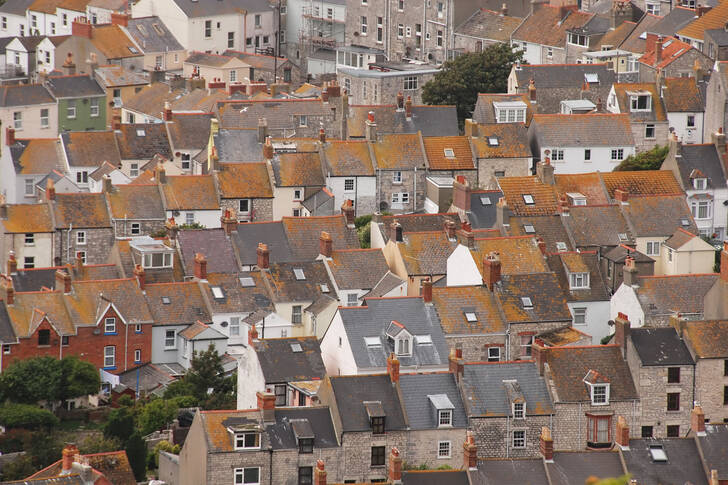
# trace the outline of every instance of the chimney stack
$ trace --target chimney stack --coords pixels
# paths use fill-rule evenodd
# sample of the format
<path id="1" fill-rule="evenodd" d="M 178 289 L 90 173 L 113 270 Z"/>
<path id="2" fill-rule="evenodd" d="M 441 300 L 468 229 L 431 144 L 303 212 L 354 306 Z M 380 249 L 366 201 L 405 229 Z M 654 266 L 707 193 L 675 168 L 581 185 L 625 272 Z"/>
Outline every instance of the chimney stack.
<path id="1" fill-rule="evenodd" d="M 624 416 L 619 415 L 617 419 L 616 424 L 616 430 L 615 443 L 619 446 L 624 450 L 629 450 L 630 428 Z"/>
<path id="2" fill-rule="evenodd" d="M 421 282 L 421 293 L 424 303 L 431 303 L 433 298 L 432 281 L 428 279 Z"/>
<path id="3" fill-rule="evenodd" d="M 397 107 L 397 111 L 403 111 L 404 109 L 404 96 L 402 92 L 400 90 L 397 95 L 396 99 Z"/>
<path id="4" fill-rule="evenodd" d="M 500 15 L 503 16 L 507 16 L 508 14 L 508 7 L 507 3 L 503 3 L 500 11 Z"/>
<path id="5" fill-rule="evenodd" d="M 226 235 L 230 236 L 229 235 L 237 230 L 237 219 L 232 209 L 226 208 L 221 219 L 221 223 Z"/>
<path id="6" fill-rule="evenodd" d="M 121 117 L 121 115 L 113 114 L 112 119 L 111 127 L 113 131 L 120 131 L 121 129 L 122 122 Z"/>
<path id="7" fill-rule="evenodd" d="M 62 451 L 62 475 L 67 475 L 71 473 L 76 455 L 78 455 L 79 451 L 76 445 L 72 443 L 67 443 Z"/>
<path id="8" fill-rule="evenodd" d="M 318 460 L 314 472 L 314 485 L 327 485 L 327 473 L 325 469 L 325 465 L 323 460 Z"/>
<path id="9" fill-rule="evenodd" d="M 468 136 L 474 138 L 478 138 L 479 134 L 479 127 L 478 122 L 472 119 L 465 119 L 464 124 L 464 132 L 465 136 Z"/>
<path id="10" fill-rule="evenodd" d="M 12 278 L 8 275 L 0 275 L 0 287 L 3 291 L 0 295 L 3 296 L 5 301 L 7 305 L 14 305 L 14 288 Z"/>
<path id="11" fill-rule="evenodd" d="M 77 251 L 79 252 L 76 252 L 75 261 L 76 270 L 79 275 L 84 275 L 85 267 L 84 263 L 84 259 L 81 251 Z"/>
<path id="12" fill-rule="evenodd" d="M 483 281 L 483 285 L 487 287 L 491 292 L 495 290 L 495 286 L 501 279 L 501 262 L 497 252 L 492 252 L 485 256 L 482 263 Z"/>
<path id="13" fill-rule="evenodd" d="M 259 270 L 265 270 L 269 268 L 269 250 L 267 244 L 259 243 L 256 251 L 257 253 L 257 265 Z"/>
<path id="14" fill-rule="evenodd" d="M 366 139 L 372 142 L 376 142 L 376 130 L 377 126 L 375 120 L 375 115 L 374 111 L 369 111 L 368 114 L 367 119 L 365 123 Z"/>
<path id="15" fill-rule="evenodd" d="M 627 316 L 620 311 L 614 321 L 615 329 L 614 343 L 620 346 L 623 358 L 626 358 L 627 352 L 627 343 L 629 339 L 631 327 L 631 324 Z"/>
<path id="16" fill-rule="evenodd" d="M 248 344 L 253 347 L 254 343 L 258 341 L 258 333 L 256 328 L 255 325 L 251 325 L 251 326 L 248 332 Z"/>
<path id="17" fill-rule="evenodd" d="M 270 137 L 266 137 L 265 142 L 263 146 L 263 156 L 266 161 L 269 161 L 273 159 L 274 154 L 274 150 Z"/>
<path id="18" fill-rule="evenodd" d="M 534 342 L 532 346 L 532 357 L 535 362 L 538 369 L 539 375 L 544 376 L 544 370 L 548 352 L 549 351 L 547 347 L 543 346 L 540 340 L 538 342 Z"/>
<path id="19" fill-rule="evenodd" d="M 319 238 L 320 246 L 320 254 L 325 258 L 332 258 L 332 246 L 333 242 L 331 237 L 329 233 L 323 230 L 320 235 L 320 240 Z"/>
<path id="20" fill-rule="evenodd" d="M 712 142 L 715 144 L 716 148 L 721 155 L 725 155 L 727 150 L 726 149 L 726 136 L 722 127 L 719 127 L 717 132 L 711 134 Z"/>
<path id="21" fill-rule="evenodd" d="M 614 199 L 618 201 L 623 204 L 627 204 L 629 200 L 629 192 L 625 190 L 619 189 L 615 189 L 614 194 Z"/>
<path id="22" fill-rule="evenodd" d="M 451 220 L 447 220 L 444 224 L 444 229 L 446 234 L 449 241 L 455 241 L 457 240 L 456 231 L 457 230 L 455 222 Z"/>
<path id="23" fill-rule="evenodd" d="M 398 359 L 392 351 L 387 359 L 387 372 L 390 377 L 390 379 L 393 384 L 399 382 L 400 370 L 400 363 Z"/>
<path id="24" fill-rule="evenodd" d="M 546 244 L 544 240 L 541 236 L 537 236 L 536 241 L 537 245 L 541 253 L 545 256 L 546 254 Z"/>
<path id="25" fill-rule="evenodd" d="M 72 35 L 76 37 L 84 37 L 88 39 L 92 39 L 92 33 L 93 27 L 91 23 L 84 17 L 79 17 L 72 21 Z"/>
<path id="26" fill-rule="evenodd" d="M 535 103 L 536 101 L 536 90 L 535 81 L 532 77 L 529 82 L 528 90 L 529 94 L 529 99 L 531 103 Z"/>
<path id="27" fill-rule="evenodd" d="M 196 253 L 194 259 L 194 275 L 197 279 L 202 280 L 207 280 L 207 261 L 204 255 L 200 253 Z"/>
<path id="28" fill-rule="evenodd" d="M 162 165 L 157 165 L 156 169 L 156 173 L 157 179 L 160 184 L 165 184 L 167 183 L 166 172 Z"/>
<path id="29" fill-rule="evenodd" d="M 165 223 L 165 226 L 169 240 L 173 242 L 176 241 L 177 235 L 179 231 L 175 221 L 174 217 L 170 217 Z"/>
<path id="30" fill-rule="evenodd" d="M 691 412 L 691 428 L 692 432 L 699 436 L 705 436 L 706 431 L 705 424 L 705 416 L 701 406 L 699 405 L 695 405 Z"/>
<path id="31" fill-rule="evenodd" d="M 46 200 L 49 201 L 55 200 L 56 196 L 55 186 L 53 180 L 49 178 L 47 182 L 45 197 L 46 195 Z"/>
<path id="32" fill-rule="evenodd" d="M 458 382 L 462 376 L 464 371 L 464 366 L 462 356 L 462 348 L 456 348 L 450 352 L 448 360 L 449 360 L 449 372 L 453 374 Z"/>
<path id="33" fill-rule="evenodd" d="M 268 136 L 268 126 L 266 118 L 259 118 L 258 123 L 258 143 L 264 143 Z"/>
<path id="34" fill-rule="evenodd" d="M 537 175 L 538 179 L 545 185 L 554 186 L 555 184 L 554 168 L 549 157 L 547 155 L 543 161 L 539 162 L 536 167 Z"/>
<path id="35" fill-rule="evenodd" d="M 275 406 L 276 398 L 275 394 L 268 392 L 260 392 L 256 392 L 258 404 L 258 409 L 262 411 L 263 419 L 263 423 L 275 423 Z"/>
<path id="36" fill-rule="evenodd" d="M 113 184 L 111 178 L 108 174 L 104 174 L 102 178 L 103 178 L 103 192 L 111 194 L 113 191 Z"/>
<path id="37" fill-rule="evenodd" d="M 171 108 L 171 104 L 167 101 L 165 101 L 164 105 L 163 120 L 167 122 L 172 121 L 173 117 L 173 113 Z"/>
<path id="38" fill-rule="evenodd" d="M 56 270 L 55 274 L 56 282 L 56 290 L 62 289 L 64 294 L 71 294 L 71 276 L 67 273 L 61 270 Z"/>
<path id="39" fill-rule="evenodd" d="M 137 280 L 139 287 L 142 291 L 145 291 L 145 271 L 142 265 L 140 264 L 136 264 L 133 272 Z"/>
<path id="40" fill-rule="evenodd" d="M 453 183 L 453 205 L 457 208 L 465 212 L 471 211 L 471 198 L 472 190 L 469 183 L 465 177 L 461 175 L 458 175 Z"/>
<path id="41" fill-rule="evenodd" d="M 76 66 L 73 60 L 73 53 L 69 52 L 62 66 L 64 75 L 74 75 L 76 72 Z M 76 23 L 74 21 L 73 26 L 75 27 Z"/>
<path id="42" fill-rule="evenodd" d="M 18 263 L 15 254 L 14 250 L 10 250 L 9 253 L 7 264 L 7 273 L 8 275 L 12 275 L 17 273 L 17 269 Z"/>
<path id="43" fill-rule="evenodd" d="M 352 200 L 346 199 L 343 203 L 341 207 L 341 212 L 345 217 L 346 222 L 348 228 L 355 228 L 355 209 Z"/>
<path id="44" fill-rule="evenodd" d="M 403 230 L 401 224 L 397 220 L 393 220 L 390 225 L 390 240 L 397 242 L 403 242 Z"/>
<path id="45" fill-rule="evenodd" d="M 406 100 L 405 103 L 405 116 L 408 121 L 412 118 L 412 99 L 410 95 L 408 95 Z"/>
<path id="46" fill-rule="evenodd" d="M 6 144 L 7 146 L 11 146 L 15 144 L 16 142 L 15 133 L 15 129 L 11 127 L 7 127 L 9 128 L 6 128 Z"/>
<path id="47" fill-rule="evenodd" d="M 390 481 L 393 485 L 402 483 L 402 459 L 399 451 L 396 447 L 392 447 L 389 458 L 389 470 L 388 477 Z"/>
<path id="48" fill-rule="evenodd" d="M 663 43 L 663 38 L 662 36 L 658 36 L 655 42 L 655 60 L 654 65 L 657 66 L 661 63 L 662 59 Z"/>
<path id="49" fill-rule="evenodd" d="M 631 256 L 627 256 L 625 259 L 624 269 L 623 270 L 623 283 L 626 285 L 631 287 L 637 285 L 638 271 L 635 264 L 635 259 Z"/>
<path id="50" fill-rule="evenodd" d="M 466 439 L 463 445 L 463 466 L 468 470 L 477 470 L 477 448 L 472 431 L 468 430 L 466 433 Z"/>
<path id="51" fill-rule="evenodd" d="M 326 143 L 326 133 L 323 127 L 319 131 L 319 140 L 322 145 Z"/>
<path id="52" fill-rule="evenodd" d="M 496 211 L 497 227 L 501 227 L 505 225 L 509 225 L 510 221 L 510 210 L 507 203 L 505 197 L 501 197 L 498 201 L 496 205 Z"/>
<path id="53" fill-rule="evenodd" d="M 549 428 L 543 425 L 541 432 L 539 442 L 539 448 L 544 460 L 548 463 L 552 463 L 554 454 L 554 447 L 553 440 L 551 432 Z"/>
<path id="54" fill-rule="evenodd" d="M 723 242 L 723 248 L 721 252 L 720 259 L 720 279 L 724 282 L 728 282 L 728 240 Z"/>

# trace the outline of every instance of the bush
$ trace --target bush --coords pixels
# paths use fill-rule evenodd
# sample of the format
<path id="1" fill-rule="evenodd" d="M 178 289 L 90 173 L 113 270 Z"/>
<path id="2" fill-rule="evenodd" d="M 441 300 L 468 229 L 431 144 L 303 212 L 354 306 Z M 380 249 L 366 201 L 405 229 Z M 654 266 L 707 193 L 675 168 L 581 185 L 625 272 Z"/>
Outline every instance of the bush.
<path id="1" fill-rule="evenodd" d="M 138 427 L 143 436 L 158 430 L 162 429 L 176 417 L 178 408 L 172 400 L 155 399 L 151 401 L 143 407 L 141 409 L 138 414 Z"/>
<path id="2" fill-rule="evenodd" d="M 32 432 L 25 429 L 12 429 L 1 435 L 0 436 L 0 453 L 5 454 L 23 451 L 24 449 L 24 443 L 30 439 Z"/>
<path id="3" fill-rule="evenodd" d="M 159 452 L 162 451 L 168 452 L 177 455 L 179 455 L 181 448 L 179 444 L 172 445 L 172 444 L 165 440 L 161 440 L 154 448 L 153 451 L 150 455 L 149 463 L 148 464 L 149 468 L 155 468 L 155 469 L 159 467 Z"/>
<path id="4" fill-rule="evenodd" d="M 371 222 L 364 226 L 357 229 L 358 236 L 361 248 L 371 248 Z"/>
<path id="5" fill-rule="evenodd" d="M 657 145 L 652 149 L 635 155 L 631 155 L 622 161 L 614 170 L 617 171 L 629 171 L 652 170 L 659 170 L 667 155 L 669 150 L 669 146 L 661 146 Z"/>
<path id="6" fill-rule="evenodd" d="M 146 443 L 142 437 L 137 431 L 130 438 L 125 449 L 128 458 L 136 480 L 141 481 L 146 480 L 147 450 Z"/>
<path id="7" fill-rule="evenodd" d="M 101 434 L 92 434 L 85 439 L 79 446 L 79 450 L 81 454 L 91 454 L 102 453 L 120 450 L 124 448 L 119 439 L 115 437 L 105 437 Z"/>
<path id="8" fill-rule="evenodd" d="M 103 434 L 106 439 L 116 439 L 122 446 L 126 444 L 128 440 L 134 431 L 134 416 L 130 408 L 126 407 L 122 407 L 112 411 L 109 415 L 106 422 L 103 427 Z"/>
<path id="9" fill-rule="evenodd" d="M 2 480 L 5 481 L 22 480 L 34 474 L 37 470 L 32 461 L 32 458 L 27 454 L 3 465 L 2 470 Z"/>
<path id="10" fill-rule="evenodd" d="M 363 215 L 355 218 L 355 227 L 358 229 L 367 225 L 371 222 L 372 218 L 371 214 L 367 215 Z"/>
<path id="11" fill-rule="evenodd" d="M 16 428 L 37 429 L 42 427 L 49 428 L 58 425 L 59 421 L 57 417 L 51 412 L 34 405 L 13 403 L 9 403 L 0 407 L 0 423 L 7 428 Z"/>

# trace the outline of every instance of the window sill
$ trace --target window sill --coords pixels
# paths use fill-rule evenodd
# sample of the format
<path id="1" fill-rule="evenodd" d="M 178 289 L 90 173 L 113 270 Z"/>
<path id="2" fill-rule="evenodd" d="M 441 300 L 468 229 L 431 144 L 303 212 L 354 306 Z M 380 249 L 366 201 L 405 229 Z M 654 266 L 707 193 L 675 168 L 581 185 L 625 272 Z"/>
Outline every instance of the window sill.
<path id="1" fill-rule="evenodd" d="M 106 367 L 107 366 L 103 367 L 103 370 L 107 371 L 111 370 L 115 370 L 118 368 L 115 366 L 110 366 Z"/>
<path id="2" fill-rule="evenodd" d="M 49 348 L 52 346 L 49 344 L 45 345 L 37 345 L 37 348 Z"/>
<path id="3" fill-rule="evenodd" d="M 601 449 L 608 448 L 612 447 L 612 442 L 601 443 L 593 442 L 587 442 L 587 443 L 586 447 L 590 449 Z"/>
<path id="4" fill-rule="evenodd" d="M 438 459 L 442 460 L 451 459 L 451 456 L 437 456 L 437 460 Z"/>
<path id="5" fill-rule="evenodd" d="M 134 334 L 137 335 L 141 335 L 144 333 L 140 331 L 140 332 L 135 331 Z"/>
<path id="6" fill-rule="evenodd" d="M 104 332 L 103 336 L 116 336 L 119 334 L 116 332 Z"/>

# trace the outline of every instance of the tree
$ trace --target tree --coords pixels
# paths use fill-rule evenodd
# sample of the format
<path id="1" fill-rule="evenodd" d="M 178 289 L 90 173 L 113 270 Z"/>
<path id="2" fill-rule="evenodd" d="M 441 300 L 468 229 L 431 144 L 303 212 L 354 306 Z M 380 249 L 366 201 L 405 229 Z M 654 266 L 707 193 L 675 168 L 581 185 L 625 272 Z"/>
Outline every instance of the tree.
<path id="1" fill-rule="evenodd" d="M 51 357 L 36 357 L 13 362 L 0 376 L 0 393 L 3 399 L 21 403 L 34 404 L 42 401 L 55 402 L 60 394 L 60 385 L 62 380 L 61 367 L 58 360 Z"/>
<path id="2" fill-rule="evenodd" d="M 124 448 L 123 445 L 119 439 L 115 437 L 106 437 L 98 432 L 90 435 L 85 439 L 83 441 L 79 447 L 80 454 L 92 454 L 109 452 L 113 451 L 117 451 Z"/>
<path id="3" fill-rule="evenodd" d="M 58 418 L 52 413 L 35 405 L 15 403 L 7 403 L 0 408 L 0 424 L 8 428 L 17 428 L 36 429 L 44 427 L 51 428 L 59 423 Z"/>
<path id="4" fill-rule="evenodd" d="M 479 93 L 494 93 L 505 92 L 507 88 L 507 80 L 513 64 L 522 59 L 522 51 L 514 51 L 510 45 L 503 43 L 489 46 L 481 52 L 465 53 L 445 63 L 440 71 L 429 81 L 424 85 L 422 97 L 425 104 L 447 104 L 456 106 L 459 125 L 463 125 L 465 119 L 471 117 Z"/>
<path id="5" fill-rule="evenodd" d="M 26 454 L 18 457 L 18 458 L 3 465 L 2 470 L 2 480 L 7 481 L 22 480 L 34 474 L 37 470 L 33 464 L 31 455 Z"/>
<path id="6" fill-rule="evenodd" d="M 94 395 L 99 392 L 101 383 L 99 373 L 93 364 L 89 362 L 80 360 L 77 356 L 69 356 L 63 358 L 60 362 L 63 380 L 58 398 L 61 400 L 66 400 L 89 395 Z"/>
<path id="7" fill-rule="evenodd" d="M 160 399 L 154 399 L 142 407 L 138 415 L 138 427 L 142 435 L 146 435 L 164 427 L 173 420 L 176 416 L 178 408 L 173 401 Z"/>
<path id="8" fill-rule="evenodd" d="M 208 395 L 208 388 L 214 391 L 222 385 L 223 379 L 222 375 L 224 371 L 222 364 L 222 358 L 215 349 L 214 345 L 210 345 L 207 350 L 199 352 L 196 351 L 193 355 L 190 369 L 186 373 L 183 378 L 189 385 L 193 396 L 201 402 L 207 399 Z"/>
<path id="9" fill-rule="evenodd" d="M 638 154 L 629 156 L 620 163 L 614 170 L 617 171 L 629 171 L 652 170 L 659 170 L 667 155 L 669 150 L 669 146 L 660 146 L 658 145 L 650 150 L 642 152 Z"/>
<path id="10" fill-rule="evenodd" d="M 135 429 L 134 415 L 130 409 L 126 407 L 122 407 L 112 411 L 109 415 L 106 422 L 103 427 L 103 435 L 108 439 L 116 439 L 120 442 L 122 446 L 126 444 Z"/>
<path id="11" fill-rule="evenodd" d="M 139 432 L 135 432 L 130 437 L 125 449 L 128 458 L 136 480 L 138 481 L 142 481 L 146 480 L 147 446 L 144 440 Z"/>

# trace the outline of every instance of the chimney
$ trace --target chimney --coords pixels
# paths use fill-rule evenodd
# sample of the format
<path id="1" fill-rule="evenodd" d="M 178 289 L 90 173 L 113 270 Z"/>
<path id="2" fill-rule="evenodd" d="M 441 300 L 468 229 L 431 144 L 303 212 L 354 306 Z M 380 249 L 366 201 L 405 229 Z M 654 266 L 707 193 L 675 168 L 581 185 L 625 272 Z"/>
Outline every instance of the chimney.
<path id="1" fill-rule="evenodd" d="M 327 473 L 325 469 L 325 465 L 323 460 L 318 460 L 315 468 L 314 475 L 314 485 L 327 485 Z"/>
<path id="2" fill-rule="evenodd" d="M 403 111 L 404 109 L 404 96 L 402 92 L 401 91 L 397 93 L 396 100 L 397 111 Z"/>
<path id="3" fill-rule="evenodd" d="M 67 75 L 74 75 L 76 72 L 76 66 L 73 60 L 73 55 L 70 51 L 67 55 L 65 60 L 62 66 L 64 74 Z M 74 24 L 75 27 L 75 21 Z"/>
<path id="4" fill-rule="evenodd" d="M 431 303 L 433 298 L 432 287 L 432 281 L 428 279 L 421 282 L 421 293 L 424 303 Z"/>
<path id="5" fill-rule="evenodd" d="M 466 434 L 466 438 L 463 447 L 463 465 L 466 469 L 471 470 L 477 470 L 477 448 L 472 431 L 468 430 Z"/>
<path id="6" fill-rule="evenodd" d="M 319 131 L 319 141 L 322 145 L 326 143 L 326 133 L 324 129 L 322 127 Z"/>
<path id="7" fill-rule="evenodd" d="M 551 432 L 549 428 L 544 425 L 541 430 L 539 445 L 540 451 L 542 455 L 544 460 L 548 463 L 552 463 L 554 454 L 554 447 L 553 440 Z"/>
<path id="8" fill-rule="evenodd" d="M 410 95 L 408 95 L 406 100 L 405 103 L 405 116 L 408 121 L 412 118 L 412 100 Z"/>
<path id="9" fill-rule="evenodd" d="M 710 474 L 710 481 L 709 485 L 720 485 L 721 483 L 718 473 L 717 469 L 711 469 Z"/>
<path id="10" fill-rule="evenodd" d="M 719 153 L 724 156 L 726 153 L 726 136 L 724 132 L 722 127 L 719 127 L 717 132 L 711 134 L 712 143 L 714 143 Z"/>
<path id="11" fill-rule="evenodd" d="M 720 279 L 724 282 L 728 282 L 728 240 L 723 242 L 723 248 L 721 252 L 720 259 Z"/>
<path id="12" fill-rule="evenodd" d="M 157 179 L 160 184 L 165 184 L 167 183 L 166 172 L 164 168 L 160 165 L 159 164 L 156 168 L 156 173 Z"/>
<path id="13" fill-rule="evenodd" d="M 631 324 L 627 316 L 623 313 L 619 312 L 614 321 L 615 329 L 614 343 L 620 347 L 623 357 L 626 358 L 627 352 L 627 343 L 629 339 L 631 327 Z"/>
<path id="14" fill-rule="evenodd" d="M 54 183 L 52 179 L 48 179 L 46 187 L 46 200 L 49 201 L 55 200 L 56 192 Z"/>
<path id="15" fill-rule="evenodd" d="M 194 259 L 194 275 L 197 279 L 202 280 L 207 280 L 207 261 L 204 255 L 200 253 L 196 253 Z"/>
<path id="16" fill-rule="evenodd" d="M 389 458 L 389 471 L 388 475 L 389 481 L 393 484 L 402 484 L 402 459 L 399 451 L 396 447 L 392 447 Z"/>
<path id="17" fill-rule="evenodd" d="M 171 105 L 168 101 L 165 101 L 164 106 L 163 119 L 165 122 L 169 122 L 173 120 L 173 114 L 172 110 Z"/>
<path id="18" fill-rule="evenodd" d="M 470 249 L 474 249 L 475 247 L 475 236 L 473 232 L 471 231 L 464 231 L 464 235 L 466 242 L 466 246 Z"/>
<path id="19" fill-rule="evenodd" d="M 627 256 L 625 259 L 624 269 L 623 270 L 623 283 L 628 286 L 632 287 L 636 285 L 638 276 L 638 271 L 636 267 L 634 258 L 631 256 Z"/>
<path id="20" fill-rule="evenodd" d="M 507 3 L 503 3 L 500 11 L 500 15 L 503 16 L 507 16 L 508 14 L 508 7 Z"/>
<path id="21" fill-rule="evenodd" d="M 463 374 L 464 370 L 462 355 L 462 349 L 456 348 L 450 352 L 448 360 L 449 360 L 449 372 L 453 374 L 458 382 L 459 382 Z"/>
<path id="22" fill-rule="evenodd" d="M 221 223 L 223 228 L 225 232 L 228 236 L 233 232 L 235 232 L 237 228 L 237 218 L 236 218 L 233 210 L 229 208 L 226 208 L 221 219 Z"/>
<path id="23" fill-rule="evenodd" d="M 329 95 L 328 92 L 327 87 L 323 86 L 325 87 L 322 89 L 320 97 L 323 103 L 328 103 L 329 99 Z"/>
<path id="24" fill-rule="evenodd" d="M 539 340 L 538 342 L 534 342 L 532 346 L 532 357 L 536 364 L 540 376 L 544 376 L 544 370 L 549 350 L 547 347 L 542 346 L 542 342 Z"/>
<path id="25" fill-rule="evenodd" d="M 490 291 L 494 291 L 495 286 L 501 279 L 501 262 L 498 253 L 492 252 L 483 258 L 482 267 L 482 271 L 483 285 L 487 287 Z"/>
<path id="26" fill-rule="evenodd" d="M 547 155 L 543 161 L 537 163 L 536 172 L 539 179 L 543 184 L 552 186 L 556 184 L 555 183 L 554 168 L 549 157 Z"/>
<path id="27" fill-rule="evenodd" d="M 76 445 L 72 443 L 67 443 L 62 451 L 62 471 L 61 475 L 67 475 L 71 473 L 75 457 L 75 456 L 79 454 L 79 451 Z"/>
<path id="28" fill-rule="evenodd" d="M 600 96 L 597 100 L 596 107 L 596 109 L 595 109 L 597 113 L 602 113 L 603 111 L 603 102 L 601 97 Z"/>
<path id="29" fill-rule="evenodd" d="M 614 194 L 614 199 L 622 203 L 623 204 L 627 204 L 629 200 L 629 192 L 621 189 L 615 189 Z"/>
<path id="30" fill-rule="evenodd" d="M 341 96 L 341 88 L 337 81 L 335 79 L 331 81 L 330 82 L 327 89 L 329 97 L 330 98 L 336 98 Z"/>
<path id="31" fill-rule="evenodd" d="M 348 123 L 349 103 L 348 94 L 345 89 L 341 94 L 341 111 L 339 115 L 339 134 L 341 140 L 348 140 Z"/>
<path id="32" fill-rule="evenodd" d="M 355 210 L 353 204 L 353 200 L 348 199 L 343 202 L 341 208 L 341 212 L 345 217 L 348 228 L 355 228 Z"/>
<path id="33" fill-rule="evenodd" d="M 11 250 L 9 253 L 7 264 L 7 274 L 10 275 L 16 274 L 17 272 L 18 263 L 15 254 L 15 252 Z"/>
<path id="34" fill-rule="evenodd" d="M 535 81 L 532 77 L 529 82 L 528 90 L 529 94 L 529 98 L 531 103 L 535 103 L 536 101 L 536 90 Z"/>
<path id="35" fill-rule="evenodd" d="M 319 239 L 320 245 L 319 244 L 320 251 L 320 255 L 326 258 L 332 258 L 332 245 L 333 241 L 329 233 L 325 231 L 322 231 Z"/>
<path id="36" fill-rule="evenodd" d="M 453 205 L 457 208 L 465 212 L 471 211 L 471 196 L 472 190 L 467 180 L 464 176 L 458 175 L 453 183 Z"/>
<path id="37" fill-rule="evenodd" d="M 392 351 L 387 359 L 387 373 L 389 374 L 392 384 L 399 382 L 400 370 L 400 363 L 398 359 Z"/>
<path id="38" fill-rule="evenodd" d="M 698 436 L 705 436 L 706 431 L 705 424 L 705 416 L 701 406 L 699 405 L 695 405 L 691 412 L 691 429 L 693 433 Z"/>
<path id="39" fill-rule="evenodd" d="M 619 446 L 624 450 L 629 450 L 630 430 L 629 426 L 624 416 L 619 415 L 617 419 L 616 424 L 616 430 L 615 443 Z"/>
<path id="40" fill-rule="evenodd" d="M 397 220 L 393 220 L 390 225 L 390 240 L 397 242 L 403 242 L 403 230 L 401 224 Z"/>
<path id="41" fill-rule="evenodd" d="M 76 271 L 79 275 L 83 275 L 85 270 L 84 265 L 84 261 L 82 256 L 82 252 L 78 251 L 77 253 L 76 251 L 75 261 Z"/>
<path id="42" fill-rule="evenodd" d="M 4 197 L 4 196 L 0 195 L 0 220 L 7 220 L 8 218 L 8 206 Z"/>
<path id="43" fill-rule="evenodd" d="M 15 129 L 11 127 L 7 127 L 9 128 L 6 128 L 6 144 L 7 146 L 11 146 L 15 144 L 16 142 L 15 133 Z"/>
<path id="44" fill-rule="evenodd" d="M 258 123 L 258 143 L 265 143 L 268 136 L 268 126 L 266 118 L 259 118 Z"/>
<path id="45" fill-rule="evenodd" d="M 376 142 L 376 128 L 377 126 L 375 120 L 375 115 L 374 111 L 369 111 L 368 114 L 367 119 L 365 123 L 366 139 L 372 142 Z"/>
<path id="46" fill-rule="evenodd" d="M 84 37 L 88 39 L 92 39 L 92 26 L 85 17 L 79 17 L 72 21 L 72 35 L 79 37 Z"/>
<path id="47" fill-rule="evenodd" d="M 505 225 L 509 225 L 510 215 L 510 211 L 505 197 L 501 197 L 497 203 L 496 208 L 497 227 L 501 227 Z"/>
<path id="48" fill-rule="evenodd" d="M 444 229 L 446 234 L 449 241 L 455 241 L 457 240 L 456 233 L 456 226 L 455 222 L 451 220 L 447 220 L 444 225 Z"/>
<path id="49" fill-rule="evenodd" d="M 270 137 L 266 137 L 265 142 L 263 145 L 263 156 L 266 161 L 272 160 L 273 159 L 274 151 L 272 143 Z"/>
<path id="50" fill-rule="evenodd" d="M 113 192 L 113 186 L 111 178 L 108 174 L 104 174 L 102 178 L 103 178 L 103 190 L 105 193 L 109 193 L 109 194 Z"/>
<path id="51" fill-rule="evenodd" d="M 255 393 L 257 397 L 258 409 L 262 411 L 263 419 L 264 423 L 275 423 L 275 406 L 276 398 L 275 394 L 268 392 L 261 392 L 259 391 Z"/>
<path id="52" fill-rule="evenodd" d="M 173 242 L 176 240 L 179 230 L 176 224 L 174 217 L 170 217 L 165 223 L 165 228 L 166 228 L 169 240 Z"/>
<path id="53" fill-rule="evenodd" d="M 117 25 L 127 27 L 128 25 L 129 17 L 127 14 L 112 12 L 111 15 L 111 21 L 112 25 Z"/>
<path id="54" fill-rule="evenodd" d="M 251 326 L 248 332 L 248 344 L 252 346 L 253 346 L 256 341 L 258 341 L 258 333 L 256 328 L 255 325 L 251 325 Z"/>
<path id="55" fill-rule="evenodd" d="M 56 286 L 56 290 L 60 290 L 62 288 L 64 294 L 71 294 L 71 278 L 70 274 L 60 270 L 56 270 L 55 274 Z"/>
<path id="56" fill-rule="evenodd" d="M 145 290 L 145 271 L 142 265 L 140 264 L 136 264 L 133 272 L 137 280 L 140 289 L 143 291 Z"/>
<path id="57" fill-rule="evenodd" d="M 267 244 L 259 243 L 256 251 L 257 253 L 257 265 L 259 270 L 264 270 L 269 268 L 269 250 Z"/>
<path id="58" fill-rule="evenodd" d="M 464 124 L 464 132 L 465 136 L 468 136 L 476 139 L 479 135 L 478 122 L 472 119 L 465 119 Z"/>
<path id="59" fill-rule="evenodd" d="M 545 256 L 546 254 L 546 244 L 544 240 L 541 236 L 537 236 L 536 241 L 537 245 L 541 253 Z"/>
<path id="60" fill-rule="evenodd" d="M 702 82 L 703 82 L 703 70 L 701 65 L 698 59 L 696 57 L 693 67 L 693 71 L 695 79 L 696 84 Z"/>
<path id="61" fill-rule="evenodd" d="M 116 131 L 120 131 L 122 123 L 121 116 L 116 114 L 112 116 L 112 130 Z"/>
<path id="62" fill-rule="evenodd" d="M 655 42 L 655 58 L 654 65 L 656 66 L 660 64 L 662 60 L 663 41 L 663 37 L 659 35 Z"/>
<path id="63" fill-rule="evenodd" d="M 698 17 L 702 17 L 704 15 L 712 9 L 712 7 L 708 5 L 701 5 L 699 3 L 696 9 L 696 13 Z"/>

